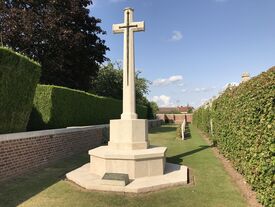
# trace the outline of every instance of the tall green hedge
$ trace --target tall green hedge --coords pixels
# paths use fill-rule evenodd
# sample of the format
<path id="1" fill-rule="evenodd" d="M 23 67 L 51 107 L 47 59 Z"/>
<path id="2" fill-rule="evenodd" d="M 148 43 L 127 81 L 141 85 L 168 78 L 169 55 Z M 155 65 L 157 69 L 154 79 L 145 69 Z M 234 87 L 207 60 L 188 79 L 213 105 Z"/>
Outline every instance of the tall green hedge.
<path id="1" fill-rule="evenodd" d="M 197 127 L 201 129 L 203 131 L 207 133 L 210 133 L 210 128 L 211 128 L 210 124 L 211 114 L 211 109 L 207 108 L 199 108 L 193 115 L 193 124 Z"/>
<path id="2" fill-rule="evenodd" d="M 35 89 L 40 77 L 41 68 L 39 64 L 31 60 L 26 57 L 15 52 L 7 48 L 0 47 L 0 134 L 5 133 L 18 132 L 25 131 L 29 118 L 30 113 L 31 113 Z"/>
<path id="3" fill-rule="evenodd" d="M 244 83 L 242 83 L 237 87 L 231 89 L 227 89 L 219 98 L 214 101 L 211 110 L 210 117 L 213 121 L 213 126 L 214 138 L 217 142 L 220 151 L 228 158 L 232 161 L 238 171 L 243 174 L 248 182 L 257 193 L 259 201 L 266 206 L 275 206 L 275 153 L 275 66 L 267 71 L 252 79 Z M 195 112 L 194 121 L 199 128 L 209 121 L 205 121 L 206 116 L 201 112 L 207 110 L 201 108 Z"/>
<path id="4" fill-rule="evenodd" d="M 48 85 L 38 85 L 34 100 L 34 107 L 29 120 L 28 129 L 33 130 L 61 128 L 71 126 L 79 126 L 101 124 L 109 123 L 109 119 L 119 119 L 122 112 L 122 101 L 110 98 L 98 96 L 84 92 L 63 87 Z M 147 108 L 143 106 L 137 106 L 137 112 L 140 118 L 146 118 L 147 114 Z"/>

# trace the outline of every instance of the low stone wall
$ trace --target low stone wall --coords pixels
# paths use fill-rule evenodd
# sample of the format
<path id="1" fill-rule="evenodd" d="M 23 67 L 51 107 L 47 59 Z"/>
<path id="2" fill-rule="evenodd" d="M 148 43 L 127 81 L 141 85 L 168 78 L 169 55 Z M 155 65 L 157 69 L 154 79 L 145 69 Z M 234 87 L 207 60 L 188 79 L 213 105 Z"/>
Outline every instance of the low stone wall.
<path id="1" fill-rule="evenodd" d="M 3 181 L 49 164 L 53 162 L 73 155 L 77 153 L 84 152 L 108 142 L 109 136 L 109 125 L 96 125 L 98 126 L 76 127 L 71 127 L 63 129 L 59 129 L 38 131 L 19 133 L 6 134 L 0 135 L 0 181 Z M 161 125 L 161 120 L 148 120 L 148 128 L 150 129 Z"/>

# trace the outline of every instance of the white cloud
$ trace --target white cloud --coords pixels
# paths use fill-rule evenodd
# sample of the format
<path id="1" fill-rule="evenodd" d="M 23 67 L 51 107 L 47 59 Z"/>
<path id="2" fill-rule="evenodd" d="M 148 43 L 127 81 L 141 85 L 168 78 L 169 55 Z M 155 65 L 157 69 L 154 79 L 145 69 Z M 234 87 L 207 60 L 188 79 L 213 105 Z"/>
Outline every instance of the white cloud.
<path id="1" fill-rule="evenodd" d="M 196 88 L 195 87 L 194 92 L 206 92 L 216 89 L 216 87 L 212 86 L 214 87 L 205 88 L 205 87 L 200 88 Z"/>
<path id="2" fill-rule="evenodd" d="M 158 105 L 158 106 L 163 107 L 173 106 L 173 103 L 171 101 L 171 97 L 165 95 L 162 95 L 158 96 L 153 96 L 152 101 L 156 102 Z"/>
<path id="3" fill-rule="evenodd" d="M 178 41 L 182 39 L 183 37 L 182 33 L 180 31 L 174 30 L 176 31 L 173 31 L 172 37 L 169 39 L 172 41 Z"/>
<path id="4" fill-rule="evenodd" d="M 187 89 L 183 89 L 181 90 L 183 93 L 187 92 Z"/>
<path id="5" fill-rule="evenodd" d="M 175 83 L 182 80 L 184 78 L 180 75 L 175 75 L 173 76 L 172 76 L 168 78 L 158 79 L 153 81 L 153 86 L 161 86 L 168 85 L 174 83 Z"/>
<path id="6" fill-rule="evenodd" d="M 200 100 L 200 105 L 204 105 L 207 101 L 208 102 L 209 99 L 203 98 Z"/>
<path id="7" fill-rule="evenodd" d="M 195 88 L 194 91 L 197 92 L 203 92 L 207 91 L 207 88 L 201 87 L 203 88 Z"/>
<path id="8" fill-rule="evenodd" d="M 226 90 L 228 87 L 233 86 L 237 86 L 240 84 L 236 82 L 230 82 L 232 83 L 227 83 L 223 88 L 223 90 Z"/>

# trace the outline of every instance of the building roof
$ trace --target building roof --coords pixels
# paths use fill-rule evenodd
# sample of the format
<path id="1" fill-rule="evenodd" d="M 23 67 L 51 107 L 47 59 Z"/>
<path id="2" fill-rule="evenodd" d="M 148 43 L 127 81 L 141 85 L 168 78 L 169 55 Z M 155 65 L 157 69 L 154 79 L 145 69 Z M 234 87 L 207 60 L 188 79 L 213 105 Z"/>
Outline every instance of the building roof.
<path id="1" fill-rule="evenodd" d="M 183 113 L 187 113 L 189 110 L 193 110 L 194 108 L 190 106 L 180 106 L 179 105 L 178 110 Z"/>
<path id="2" fill-rule="evenodd" d="M 159 107 L 159 109 L 158 113 L 162 114 L 163 113 L 171 112 L 175 111 L 179 111 L 180 110 L 176 107 Z"/>
<path id="3" fill-rule="evenodd" d="M 177 112 L 186 113 L 190 110 L 193 110 L 194 108 L 190 106 L 180 106 L 176 107 L 159 107 L 159 109 L 158 113 L 160 114 L 172 112 Z"/>

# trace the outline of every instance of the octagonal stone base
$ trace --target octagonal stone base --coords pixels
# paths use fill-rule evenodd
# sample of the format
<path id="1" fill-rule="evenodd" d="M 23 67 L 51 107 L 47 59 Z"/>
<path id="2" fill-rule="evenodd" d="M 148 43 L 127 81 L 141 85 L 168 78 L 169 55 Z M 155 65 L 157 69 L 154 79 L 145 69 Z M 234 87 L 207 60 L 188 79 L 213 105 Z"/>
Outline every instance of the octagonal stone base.
<path id="1" fill-rule="evenodd" d="M 179 165 L 176 164 L 166 163 L 165 168 L 164 174 L 162 175 L 146 177 L 138 178 L 134 180 L 129 184 L 125 186 L 114 186 L 106 185 L 102 184 L 101 176 L 95 174 L 90 172 L 90 162 L 81 167 L 67 174 L 66 175 L 67 179 L 86 189 L 90 190 L 107 191 L 113 192 L 134 193 L 142 193 L 154 191 L 169 187 L 183 185 L 188 183 L 188 167 Z"/>
<path id="2" fill-rule="evenodd" d="M 166 147 L 152 147 L 147 149 L 135 150 L 119 150 L 113 149 L 108 146 L 103 146 L 90 150 L 89 152 L 91 160 L 90 168 L 90 172 L 94 174 L 98 175 L 102 177 L 105 173 L 121 173 L 128 174 L 130 179 L 134 179 L 144 177 L 162 175 L 164 174 L 165 164 L 165 157 Z"/>

